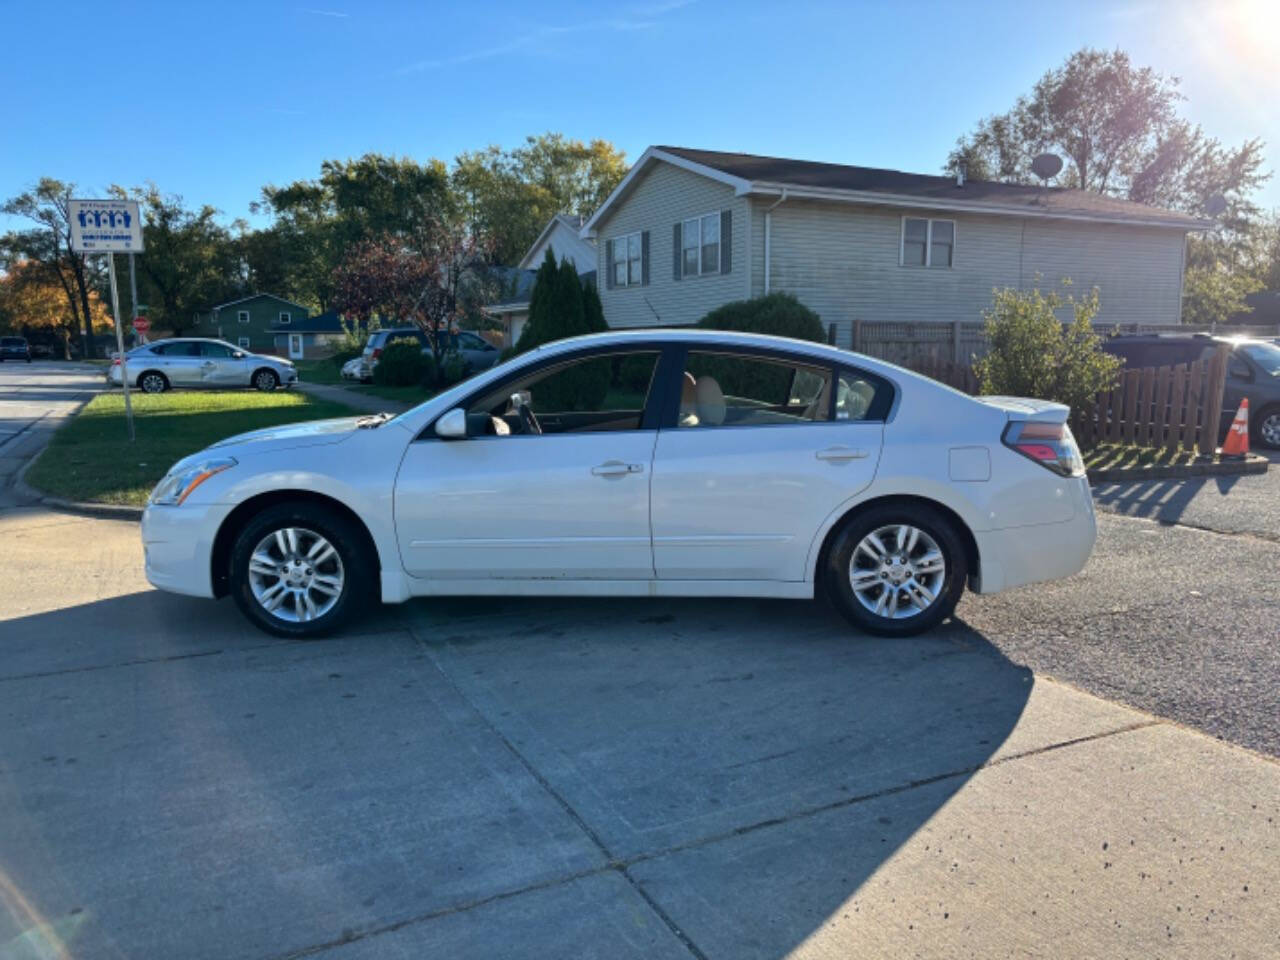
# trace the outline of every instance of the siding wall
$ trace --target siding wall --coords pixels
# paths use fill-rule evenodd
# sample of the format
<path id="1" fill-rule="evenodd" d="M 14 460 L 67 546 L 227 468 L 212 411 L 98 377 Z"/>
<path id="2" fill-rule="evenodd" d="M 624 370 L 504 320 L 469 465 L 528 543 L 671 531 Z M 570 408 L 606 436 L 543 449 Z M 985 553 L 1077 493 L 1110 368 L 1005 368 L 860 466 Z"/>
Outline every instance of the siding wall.
<path id="1" fill-rule="evenodd" d="M 747 200 L 735 196 L 731 187 L 664 163 L 657 163 L 638 181 L 628 199 L 597 227 L 598 286 L 606 320 L 612 328 L 682 325 L 694 323 L 717 305 L 747 297 Z M 673 279 L 673 225 L 683 219 L 726 209 L 732 210 L 732 264 L 730 273 L 686 278 L 678 281 Z M 650 231 L 650 284 L 608 290 L 606 260 L 608 239 L 641 230 Z"/>
<path id="2" fill-rule="evenodd" d="M 528 260 L 528 268 L 535 270 L 542 265 L 547 248 L 551 248 L 556 261 L 566 258 L 570 259 L 579 274 L 585 273 L 595 269 L 596 251 L 592 244 L 580 238 L 573 230 L 558 221 L 550 234 L 527 254 Z"/>
<path id="3" fill-rule="evenodd" d="M 1184 238 L 1179 230 L 912 210 L 908 215 L 955 220 L 956 238 L 952 269 L 899 266 L 903 209 L 789 199 L 772 211 L 771 290 L 791 292 L 837 328 L 837 344 L 849 346 L 855 317 L 868 322 L 979 321 L 996 287 L 1055 288 L 1067 276 L 1082 294 L 1095 285 L 1100 288 L 1101 308 L 1097 323 L 1178 324 Z M 730 187 L 664 163 L 657 163 L 598 231 L 597 249 L 601 294 L 607 322 L 615 327 L 691 324 L 722 303 L 764 293 L 764 213 L 777 198 L 738 198 Z M 733 210 L 733 263 L 731 275 L 672 280 L 672 225 L 679 220 L 724 208 Z M 605 286 L 607 238 L 643 229 L 650 230 L 650 285 L 609 290 Z"/>

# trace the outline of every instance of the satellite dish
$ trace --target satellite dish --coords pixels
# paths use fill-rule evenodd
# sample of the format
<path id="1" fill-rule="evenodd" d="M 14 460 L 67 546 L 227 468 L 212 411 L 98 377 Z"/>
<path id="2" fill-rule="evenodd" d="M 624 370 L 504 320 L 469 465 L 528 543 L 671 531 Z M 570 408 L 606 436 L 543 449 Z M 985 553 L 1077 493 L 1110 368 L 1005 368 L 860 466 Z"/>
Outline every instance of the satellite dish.
<path id="1" fill-rule="evenodd" d="M 1042 153 L 1033 159 L 1031 165 L 1032 172 L 1045 182 L 1054 177 L 1062 170 L 1063 162 L 1060 157 L 1052 153 Z"/>
<path id="2" fill-rule="evenodd" d="M 1227 202 L 1224 196 L 1219 193 L 1215 193 L 1208 198 L 1205 205 L 1205 210 L 1209 217 L 1216 218 L 1222 214 L 1227 209 Z"/>

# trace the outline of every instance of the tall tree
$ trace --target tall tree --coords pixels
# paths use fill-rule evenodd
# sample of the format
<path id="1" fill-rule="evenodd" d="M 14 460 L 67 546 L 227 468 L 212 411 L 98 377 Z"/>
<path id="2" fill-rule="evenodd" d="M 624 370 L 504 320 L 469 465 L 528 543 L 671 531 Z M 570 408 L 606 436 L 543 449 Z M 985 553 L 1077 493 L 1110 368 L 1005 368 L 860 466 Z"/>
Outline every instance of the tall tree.
<path id="1" fill-rule="evenodd" d="M 334 271 L 352 249 L 384 236 L 412 237 L 422 224 L 448 219 L 452 201 L 445 164 L 434 159 L 421 164 L 407 158 L 389 157 L 372 153 L 355 160 L 323 162 L 318 180 L 302 180 L 280 187 L 267 185 L 253 210 L 270 212 L 275 218 L 271 237 L 250 247 L 249 271 L 275 278 L 282 273 L 288 289 L 270 291 L 327 309 L 332 303 Z M 282 265 L 284 270 L 273 270 L 274 265 Z"/>
<path id="2" fill-rule="evenodd" d="M 68 300 L 68 306 L 74 318 L 83 356 L 92 356 L 94 352 L 91 295 L 100 285 L 101 263 L 92 261 L 84 254 L 72 250 L 70 245 L 71 229 L 68 206 L 76 191 L 76 184 L 44 176 L 33 188 L 6 201 L 0 211 L 32 220 L 40 226 L 35 230 L 8 234 L 3 245 L 11 251 L 42 263 L 51 276 L 55 278 Z"/>
<path id="3" fill-rule="evenodd" d="M 1178 115 L 1183 98 L 1176 79 L 1133 64 L 1125 52 L 1083 49 L 1071 55 L 1061 66 L 1046 73 L 1008 112 L 983 119 L 971 133 L 960 138 L 947 161 L 949 171 L 964 165 L 972 178 L 1021 183 L 1038 182 L 1029 167 L 1036 154 L 1053 151 L 1064 159 L 1065 166 L 1055 183 L 1210 218 L 1212 197 L 1224 198 L 1226 210 L 1216 214 L 1217 231 L 1189 241 L 1184 320 L 1209 316 L 1221 320 L 1243 306 L 1242 295 L 1258 283 L 1245 264 L 1248 250 L 1256 243 L 1260 212 L 1255 202 L 1256 191 L 1271 175 L 1263 170 L 1263 142 L 1255 138 L 1229 148 Z"/>
<path id="4" fill-rule="evenodd" d="M 605 140 L 597 139 L 586 143 L 555 133 L 527 137 L 524 145 L 508 150 L 495 146 L 458 155 L 451 175 L 454 191 L 471 226 L 493 238 L 496 262 L 509 265 L 516 264 L 551 217 L 558 213 L 587 216 L 595 210 L 624 177 L 628 168 L 624 153 Z"/>
<path id="5" fill-rule="evenodd" d="M 0 329 L 17 332 L 29 337 L 37 337 L 47 330 L 58 347 L 61 359 L 70 359 L 69 340 L 78 327 L 78 313 L 73 310 L 62 286 L 44 264 L 30 259 L 7 263 L 4 274 L 0 274 Z M 107 312 L 96 291 L 90 291 L 91 320 L 102 329 L 109 323 Z"/>
<path id="6" fill-rule="evenodd" d="M 137 258 L 140 302 L 148 304 L 150 321 L 158 327 L 180 336 L 191 327 L 198 312 L 212 305 L 248 292 L 237 243 L 229 230 L 217 221 L 218 211 L 207 204 L 193 210 L 186 207 L 181 196 L 162 193 L 153 183 L 127 193 L 139 201 L 143 219 L 144 252 Z M 122 188 L 112 188 L 119 195 L 127 194 Z"/>

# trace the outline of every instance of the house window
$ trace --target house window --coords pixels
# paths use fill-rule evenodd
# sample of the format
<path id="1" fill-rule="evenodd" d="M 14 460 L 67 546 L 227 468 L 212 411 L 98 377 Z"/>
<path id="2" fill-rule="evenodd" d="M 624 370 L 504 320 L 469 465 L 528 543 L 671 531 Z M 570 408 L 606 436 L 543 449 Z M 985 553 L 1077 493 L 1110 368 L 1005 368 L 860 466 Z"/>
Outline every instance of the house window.
<path id="1" fill-rule="evenodd" d="M 239 337 L 237 341 L 238 346 L 243 349 L 247 350 L 250 346 L 250 338 L 246 337 Z"/>
<path id="2" fill-rule="evenodd" d="M 684 221 L 682 227 L 682 275 L 686 277 L 719 272 L 720 262 L 720 213 L 717 212 Z"/>
<path id="3" fill-rule="evenodd" d="M 952 268 L 955 238 L 955 222 L 951 220 L 939 220 L 922 218 L 904 217 L 900 253 L 900 264 L 906 266 Z"/>
<path id="4" fill-rule="evenodd" d="M 279 312 L 279 323 L 283 325 L 291 323 L 291 312 Z"/>
<path id="5" fill-rule="evenodd" d="M 642 234 L 638 232 L 610 240 L 613 275 L 613 286 L 618 287 L 640 285 L 643 279 L 642 264 Z"/>
<path id="6" fill-rule="evenodd" d="M 241 310 L 237 312 L 238 323 L 247 324 L 250 322 L 250 313 L 246 310 Z"/>

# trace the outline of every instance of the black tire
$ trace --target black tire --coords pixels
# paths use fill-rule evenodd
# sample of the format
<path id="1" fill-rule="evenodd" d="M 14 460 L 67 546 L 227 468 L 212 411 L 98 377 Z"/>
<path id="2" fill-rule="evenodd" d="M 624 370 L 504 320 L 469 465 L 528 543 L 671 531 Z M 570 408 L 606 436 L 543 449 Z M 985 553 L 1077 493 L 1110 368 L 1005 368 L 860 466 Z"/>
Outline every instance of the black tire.
<path id="1" fill-rule="evenodd" d="M 302 501 L 269 507 L 250 518 L 236 536 L 230 556 L 228 574 L 230 591 L 242 613 L 263 631 L 277 636 L 294 639 L 311 639 L 331 634 L 368 605 L 374 595 L 378 565 L 365 536 L 352 521 L 335 511 L 322 505 Z M 336 549 L 344 576 L 341 593 L 331 609 L 313 620 L 297 621 L 277 617 L 263 607 L 255 596 L 249 574 L 249 562 L 255 548 L 274 531 L 290 527 L 311 531 L 325 538 Z"/>
<path id="2" fill-rule="evenodd" d="M 171 385 L 166 376 L 158 371 L 150 370 L 139 375 L 136 382 L 137 388 L 146 393 L 162 393 L 170 389 Z"/>
<path id="3" fill-rule="evenodd" d="M 953 613 L 967 582 L 968 566 L 964 544 L 952 521 L 936 509 L 926 506 L 888 504 L 867 509 L 847 519 L 837 533 L 828 552 L 821 582 L 826 596 L 853 625 L 866 632 L 880 636 L 901 637 L 916 635 L 933 628 Z M 868 535 L 883 528 L 899 525 L 914 527 L 934 541 L 942 555 L 945 566 L 941 582 L 934 599 L 927 608 L 902 619 L 894 619 L 867 609 L 860 600 L 851 583 L 851 571 L 854 552 Z"/>
<path id="4" fill-rule="evenodd" d="M 252 375 L 251 383 L 256 389 L 262 392 L 272 392 L 279 386 L 279 378 L 275 372 L 266 368 L 261 368 Z"/>
<path id="5" fill-rule="evenodd" d="M 1262 428 L 1267 419 L 1273 417 L 1280 418 L 1280 406 L 1273 405 L 1262 409 L 1255 415 L 1251 415 L 1250 426 L 1250 439 L 1253 446 L 1273 450 L 1280 449 L 1280 442 L 1270 442 L 1263 435 Z"/>

